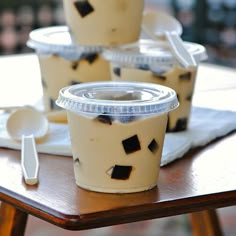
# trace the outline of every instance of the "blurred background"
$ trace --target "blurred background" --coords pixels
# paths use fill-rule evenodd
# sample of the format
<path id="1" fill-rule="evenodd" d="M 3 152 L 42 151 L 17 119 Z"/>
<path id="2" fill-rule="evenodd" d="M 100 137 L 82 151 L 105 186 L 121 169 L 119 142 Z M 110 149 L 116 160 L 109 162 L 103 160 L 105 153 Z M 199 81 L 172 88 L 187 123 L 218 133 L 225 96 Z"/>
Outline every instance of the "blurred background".
<path id="1" fill-rule="evenodd" d="M 145 10 L 152 9 L 163 9 L 176 17 L 183 24 L 183 33 L 182 37 L 184 40 L 202 44 L 207 48 L 209 56 L 209 62 L 234 67 L 236 66 L 236 0 L 145 0 Z M 55 25 L 61 25 L 65 24 L 62 0 L 0 0 L 0 55 L 32 52 L 26 45 L 26 43 L 30 31 L 37 28 Z"/>

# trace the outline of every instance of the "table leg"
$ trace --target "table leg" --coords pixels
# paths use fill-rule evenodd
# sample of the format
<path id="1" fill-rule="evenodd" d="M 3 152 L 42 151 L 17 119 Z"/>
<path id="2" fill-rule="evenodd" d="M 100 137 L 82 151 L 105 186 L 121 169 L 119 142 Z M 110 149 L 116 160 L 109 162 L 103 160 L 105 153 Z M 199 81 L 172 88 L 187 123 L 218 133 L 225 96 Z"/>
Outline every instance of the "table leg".
<path id="1" fill-rule="evenodd" d="M 23 236 L 25 231 L 28 214 L 19 210 L 8 204 L 3 202 L 1 202 L 0 205 L 0 235 L 9 236 Z"/>
<path id="2" fill-rule="evenodd" d="M 201 235 L 208 236 L 221 236 L 223 235 L 220 224 L 217 214 L 216 210 L 206 210 L 204 211 L 191 213 L 190 215 L 190 219 L 191 219 L 193 235 L 196 236 L 203 236 Z"/>

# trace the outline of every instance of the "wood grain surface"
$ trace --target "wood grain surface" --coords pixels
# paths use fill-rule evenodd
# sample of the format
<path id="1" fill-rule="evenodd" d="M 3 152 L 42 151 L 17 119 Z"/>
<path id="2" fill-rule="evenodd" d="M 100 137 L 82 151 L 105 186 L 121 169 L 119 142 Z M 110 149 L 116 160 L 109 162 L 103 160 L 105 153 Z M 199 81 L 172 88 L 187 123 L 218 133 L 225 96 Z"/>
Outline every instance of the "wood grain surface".
<path id="1" fill-rule="evenodd" d="M 73 171 L 73 163 L 71 158 L 51 155 L 40 154 L 40 163 L 39 184 L 36 186 L 27 186 L 23 181 L 20 164 L 20 152 L 6 149 L 0 149 L 0 198 L 6 202 L 16 206 L 22 210 L 64 228 L 71 229 L 85 229 L 141 220 L 193 212 L 202 210 L 228 206 L 232 205 L 236 203 L 236 176 L 234 154 L 236 151 L 236 133 L 232 133 L 226 137 L 215 141 L 206 147 L 192 150 L 183 158 L 161 168 L 160 176 L 157 187 L 149 191 L 139 193 L 127 194 L 116 194 L 98 193 L 80 189 L 75 183 Z"/>

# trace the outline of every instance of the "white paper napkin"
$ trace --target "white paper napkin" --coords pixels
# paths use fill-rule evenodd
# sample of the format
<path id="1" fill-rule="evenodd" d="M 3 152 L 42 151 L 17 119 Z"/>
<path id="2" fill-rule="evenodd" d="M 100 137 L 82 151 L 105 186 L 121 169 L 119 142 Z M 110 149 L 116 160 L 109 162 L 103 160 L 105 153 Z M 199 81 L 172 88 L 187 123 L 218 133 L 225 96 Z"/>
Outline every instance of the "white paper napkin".
<path id="1" fill-rule="evenodd" d="M 161 165 L 165 165 L 171 162 L 176 159 L 180 158 L 191 148 L 199 146 L 203 146 L 218 137 L 224 136 L 231 131 L 236 130 L 236 112 L 230 111 L 215 110 L 206 108 L 193 107 L 190 122 L 189 129 L 186 131 L 166 134 L 163 150 Z"/>
<path id="2" fill-rule="evenodd" d="M 218 137 L 223 136 L 236 129 L 236 112 L 230 111 L 215 110 L 206 108 L 193 107 L 191 116 L 189 129 L 186 131 L 166 134 L 163 150 L 161 165 L 163 166 L 181 157 L 191 148 L 199 146 L 203 146 Z M 38 152 L 43 153 L 53 154 L 67 156 L 72 156 L 69 133 L 68 126 L 65 124 L 50 123 L 49 127 L 50 131 L 43 143 L 37 145 Z M 11 139 L 6 130 L 6 125 L 7 115 L 0 115 L 0 147 L 2 147 L 20 150 L 21 144 Z"/>

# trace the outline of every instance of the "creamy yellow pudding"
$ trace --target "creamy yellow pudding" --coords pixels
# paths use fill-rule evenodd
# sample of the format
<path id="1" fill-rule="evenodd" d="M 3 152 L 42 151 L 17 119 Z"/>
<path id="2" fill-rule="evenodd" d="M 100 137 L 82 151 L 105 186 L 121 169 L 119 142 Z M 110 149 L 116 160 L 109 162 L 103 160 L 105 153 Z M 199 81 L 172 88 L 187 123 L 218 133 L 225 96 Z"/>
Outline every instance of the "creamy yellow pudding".
<path id="1" fill-rule="evenodd" d="M 176 93 L 171 89 L 163 86 L 146 83 L 120 82 L 98 82 L 70 86 L 61 90 L 57 102 L 57 104 L 67 110 L 68 122 L 70 133 L 74 165 L 74 172 L 77 185 L 86 189 L 101 192 L 119 193 L 136 192 L 147 190 L 152 188 L 157 185 L 158 178 L 163 145 L 166 129 L 168 113 L 177 108 L 178 104 Z"/>
<path id="2" fill-rule="evenodd" d="M 88 0 L 63 0 L 64 9 L 66 21 L 69 27 L 74 40 L 74 42 L 84 45 L 100 45 L 111 46 L 124 44 L 133 42 L 138 40 L 140 35 L 142 16 L 144 5 L 144 0 Z"/>

